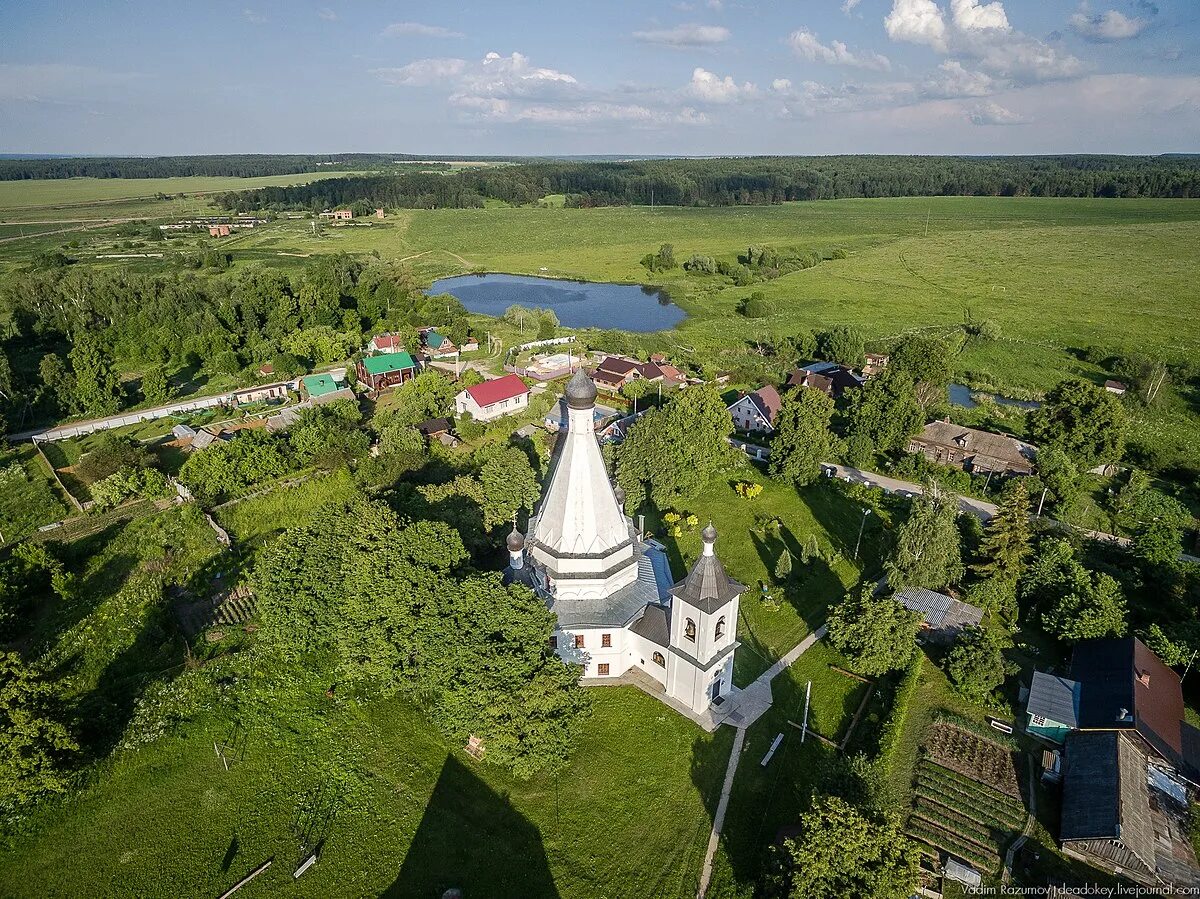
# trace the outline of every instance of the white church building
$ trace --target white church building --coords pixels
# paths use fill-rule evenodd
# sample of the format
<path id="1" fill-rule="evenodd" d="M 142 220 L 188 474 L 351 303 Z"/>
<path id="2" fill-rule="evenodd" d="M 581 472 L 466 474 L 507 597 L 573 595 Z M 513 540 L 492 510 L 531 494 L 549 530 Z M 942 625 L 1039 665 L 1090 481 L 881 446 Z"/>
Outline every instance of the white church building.
<path id="1" fill-rule="evenodd" d="M 668 701 L 701 715 L 731 693 L 739 599 L 744 586 L 729 578 L 715 553 L 716 532 L 711 523 L 702 532 L 703 552 L 684 580 L 674 584 L 663 547 L 643 539 L 623 509 L 623 493 L 610 482 L 595 433 L 593 416 L 597 390 L 589 377 L 579 369 L 566 388 L 569 425 L 537 514 L 531 518 L 528 539 L 514 529 L 508 540 L 510 560 L 505 582 L 519 581 L 539 592 L 558 619 L 552 643 L 562 659 L 582 665 L 587 680 L 618 678 L 637 669 L 657 682 Z"/>

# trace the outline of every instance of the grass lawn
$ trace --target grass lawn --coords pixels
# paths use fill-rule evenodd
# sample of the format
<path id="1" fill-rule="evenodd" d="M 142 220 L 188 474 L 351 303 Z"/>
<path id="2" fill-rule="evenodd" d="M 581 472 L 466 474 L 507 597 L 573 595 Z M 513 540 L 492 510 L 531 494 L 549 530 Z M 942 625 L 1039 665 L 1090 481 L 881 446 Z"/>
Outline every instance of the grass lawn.
<path id="1" fill-rule="evenodd" d="M 71 511 L 47 470 L 45 462 L 39 457 L 32 445 L 24 444 L 9 451 L 0 453 L 0 544 L 14 542 L 34 532 L 39 527 L 65 518 Z"/>
<path id="2" fill-rule="evenodd" d="M 344 468 L 332 473 L 314 477 L 296 486 L 280 489 L 229 504 L 217 511 L 216 516 L 219 522 L 237 543 L 244 546 L 256 547 L 285 530 L 308 521 L 319 508 L 330 503 L 350 500 L 358 491 L 349 472 Z"/>
<path id="3" fill-rule="evenodd" d="M 810 735 L 801 744 L 801 731 L 787 722 L 802 722 L 807 682 L 812 681 L 809 724 L 821 735 L 839 739 L 846 732 L 867 686 L 831 669 L 830 664 L 846 667 L 847 661 L 825 644 L 819 641 L 773 682 L 774 706 L 748 730 L 715 863 L 713 885 L 708 896 L 723 899 L 753 896 L 753 886 L 761 873 L 768 846 L 773 843 L 780 828 L 795 825 L 801 813 L 808 808 L 811 792 L 837 751 Z M 785 738 L 765 769 L 760 763 L 778 733 Z"/>
<path id="4" fill-rule="evenodd" d="M 244 760 L 225 772 L 213 752 L 213 740 L 225 738 L 229 721 L 219 714 L 192 723 L 137 752 L 123 754 L 106 766 L 105 775 L 68 805 L 47 808 L 31 822 L 37 834 L 22 839 L 0 861 L 0 876 L 11 896 L 82 895 L 216 895 L 270 856 L 276 864 L 243 891 L 245 895 L 352 896 L 436 897 L 453 885 L 472 897 L 694 896 L 715 802 L 732 736 L 728 730 L 713 738 L 632 687 L 595 689 L 595 712 L 574 761 L 559 775 L 518 782 L 445 746 L 419 711 L 399 700 L 331 704 L 321 683 L 308 682 L 273 691 L 274 710 L 252 730 Z M 291 872 L 303 856 L 291 825 L 300 808 L 332 809 L 328 825 L 314 828 L 312 840 L 325 839 L 320 861 L 293 885 Z"/>
<path id="5" fill-rule="evenodd" d="M 748 467 L 713 481 L 682 513 L 695 513 L 700 523 L 675 539 L 659 521 L 648 517 L 647 526 L 667 547 L 675 574 L 681 578 L 701 551 L 699 530 L 711 519 L 719 532 L 716 551 L 730 575 L 748 586 L 741 601 L 738 637 L 742 644 L 735 658 L 735 683 L 744 687 L 823 621 L 825 608 L 860 580 L 860 563 L 869 571 L 877 566 L 877 516 L 870 517 L 857 564 L 852 557 L 861 517 L 861 508 L 832 485 L 821 482 L 799 491 Z M 793 557 L 793 574 L 787 585 L 776 585 L 774 575 L 777 559 L 786 545 Z M 763 483 L 764 491 L 751 501 L 738 496 L 732 485 L 743 478 Z M 815 538 L 823 556 L 806 564 L 801 561 L 802 548 Z M 761 583 L 766 583 L 777 603 L 764 602 L 760 596 Z M 778 536 L 767 532 L 763 526 L 773 518 L 781 522 Z"/>

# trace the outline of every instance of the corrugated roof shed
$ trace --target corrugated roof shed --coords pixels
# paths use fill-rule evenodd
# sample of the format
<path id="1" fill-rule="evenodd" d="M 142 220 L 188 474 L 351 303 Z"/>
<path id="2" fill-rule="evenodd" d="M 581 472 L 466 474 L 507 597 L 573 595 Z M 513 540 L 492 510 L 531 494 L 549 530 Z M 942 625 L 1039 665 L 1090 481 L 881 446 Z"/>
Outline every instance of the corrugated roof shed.
<path id="1" fill-rule="evenodd" d="M 1035 671 L 1027 701 L 1027 710 L 1029 714 L 1043 717 L 1053 722 L 1073 728 L 1078 728 L 1079 683 L 1066 678 Z"/>
<path id="2" fill-rule="evenodd" d="M 926 624 L 932 628 L 939 628 L 953 601 L 949 596 L 922 588 L 909 588 L 895 595 L 895 599 L 908 609 L 920 613 L 924 618 Z"/>

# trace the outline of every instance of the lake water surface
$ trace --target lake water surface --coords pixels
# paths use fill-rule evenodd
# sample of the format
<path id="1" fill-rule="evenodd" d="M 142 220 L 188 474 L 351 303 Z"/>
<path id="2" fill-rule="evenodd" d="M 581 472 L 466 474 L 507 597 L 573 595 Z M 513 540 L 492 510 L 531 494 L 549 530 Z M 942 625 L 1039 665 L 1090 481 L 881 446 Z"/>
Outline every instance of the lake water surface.
<path id="1" fill-rule="evenodd" d="M 664 291 L 650 286 L 563 280 L 516 275 L 489 273 L 477 275 L 466 275 L 436 280 L 430 288 L 428 294 L 448 293 L 456 297 L 469 311 L 499 317 L 512 305 L 553 309 L 563 327 L 592 327 L 640 332 L 650 332 L 672 328 L 685 317 L 684 311 L 672 303 Z"/>
<path id="2" fill-rule="evenodd" d="M 965 408 L 974 408 L 979 405 L 972 397 L 972 389 L 964 385 L 952 384 L 949 387 L 949 401 L 953 405 Z M 991 394 L 993 401 L 1000 405 L 1006 405 L 1026 409 L 1035 409 L 1040 407 L 1040 402 L 1013 399 L 996 394 Z"/>

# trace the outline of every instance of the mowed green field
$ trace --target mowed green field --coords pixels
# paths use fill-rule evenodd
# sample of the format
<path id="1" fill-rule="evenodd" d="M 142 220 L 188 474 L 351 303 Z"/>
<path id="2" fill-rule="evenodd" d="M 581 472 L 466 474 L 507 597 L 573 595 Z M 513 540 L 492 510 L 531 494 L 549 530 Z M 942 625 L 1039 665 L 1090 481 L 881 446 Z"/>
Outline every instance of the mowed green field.
<path id="1" fill-rule="evenodd" d="M 329 229 L 314 239 L 294 223 L 262 229 L 238 242 L 237 251 L 370 252 L 409 261 L 432 276 L 471 269 L 661 284 L 692 314 L 678 329 L 679 343 L 718 347 L 754 333 L 784 333 L 851 323 L 873 338 L 895 335 L 906 329 L 957 325 L 968 314 L 998 322 L 1004 339 L 1036 346 L 1016 367 L 1003 347 L 962 364 L 993 372 L 1003 383 L 1035 390 L 1051 386 L 1070 362 L 1060 350 L 1094 344 L 1184 358 L 1200 344 L 1200 265 L 1193 247 L 1200 245 L 1200 202 L 1167 200 L 1094 200 L 1015 198 L 936 198 L 827 201 L 752 208 L 684 209 L 674 208 L 411 210 L 389 216 L 387 228 Z M 749 288 L 730 287 L 725 279 L 689 276 L 680 271 L 651 276 L 638 261 L 661 243 L 672 243 L 681 262 L 694 252 L 731 259 L 752 243 L 823 252 L 842 247 L 850 256 Z M 739 301 L 756 289 L 776 301 L 777 314 L 751 322 L 736 313 Z"/>
<path id="2" fill-rule="evenodd" d="M 156 194 L 203 194 L 247 190 L 264 187 L 293 185 L 355 174 L 341 171 L 331 171 L 243 178 L 228 176 L 198 176 L 136 179 L 106 178 L 83 178 L 7 181 L 0 181 L 0 220 L 12 212 L 80 206 L 146 198 L 153 199 Z"/>

